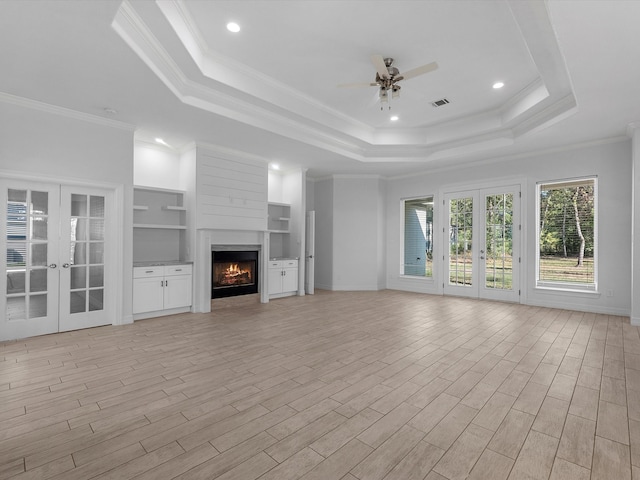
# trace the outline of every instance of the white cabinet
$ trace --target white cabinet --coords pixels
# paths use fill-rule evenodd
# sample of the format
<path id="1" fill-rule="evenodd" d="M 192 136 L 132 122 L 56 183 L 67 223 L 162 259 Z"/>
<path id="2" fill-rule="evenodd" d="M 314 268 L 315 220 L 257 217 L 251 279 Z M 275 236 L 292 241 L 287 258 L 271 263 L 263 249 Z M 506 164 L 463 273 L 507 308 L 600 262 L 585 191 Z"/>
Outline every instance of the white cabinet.
<path id="1" fill-rule="evenodd" d="M 158 266 L 140 267 L 134 267 L 133 292 L 133 313 L 137 319 L 147 316 L 155 316 L 174 313 L 181 311 L 189 311 L 192 301 L 192 265 L 159 265 Z M 152 313 L 152 315 L 144 315 Z"/>
<path id="2" fill-rule="evenodd" d="M 268 276 L 268 291 L 270 296 L 279 296 L 294 295 L 298 289 L 298 260 L 275 260 L 269 261 Z"/>

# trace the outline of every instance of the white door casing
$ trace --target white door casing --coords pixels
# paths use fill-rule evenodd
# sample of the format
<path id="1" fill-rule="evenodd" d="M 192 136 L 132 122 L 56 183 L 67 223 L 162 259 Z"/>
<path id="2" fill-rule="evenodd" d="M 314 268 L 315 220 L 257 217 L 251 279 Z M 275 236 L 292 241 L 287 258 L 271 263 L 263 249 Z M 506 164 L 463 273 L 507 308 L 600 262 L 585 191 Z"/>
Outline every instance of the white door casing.
<path id="1" fill-rule="evenodd" d="M 315 211 L 310 211 L 306 213 L 305 232 L 305 237 L 306 241 L 305 246 L 305 290 L 306 294 L 314 294 L 315 282 L 314 283 L 315 267 Z"/>

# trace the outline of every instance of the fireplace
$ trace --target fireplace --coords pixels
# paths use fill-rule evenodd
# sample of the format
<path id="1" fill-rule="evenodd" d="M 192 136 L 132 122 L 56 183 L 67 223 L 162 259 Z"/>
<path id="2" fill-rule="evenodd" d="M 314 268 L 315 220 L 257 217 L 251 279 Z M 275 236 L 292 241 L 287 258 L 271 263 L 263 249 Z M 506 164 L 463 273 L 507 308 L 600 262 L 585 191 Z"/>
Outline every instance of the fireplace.
<path id="1" fill-rule="evenodd" d="M 219 298 L 257 293 L 259 280 L 258 271 L 258 251 L 212 251 L 212 279 L 211 283 L 212 287 L 211 298 Z"/>

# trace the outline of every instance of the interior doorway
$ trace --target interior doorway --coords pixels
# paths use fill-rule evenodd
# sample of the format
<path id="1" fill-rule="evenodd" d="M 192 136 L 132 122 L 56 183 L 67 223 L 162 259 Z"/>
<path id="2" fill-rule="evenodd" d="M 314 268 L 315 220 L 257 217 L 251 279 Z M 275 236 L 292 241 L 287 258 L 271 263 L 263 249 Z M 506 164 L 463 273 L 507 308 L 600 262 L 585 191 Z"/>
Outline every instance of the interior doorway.
<path id="1" fill-rule="evenodd" d="M 0 324 L 0 340 L 13 339 L 109 324 L 112 324 L 114 304 L 114 280 L 113 201 L 113 192 L 109 190 L 36 182 L 2 179 L 0 183 L 0 198 L 4 206 L 0 214 L 0 221 L 5 227 L 6 236 L 2 239 L 6 252 L 0 265 L 4 271 L 0 281 L 2 291 L 0 307 L 4 318 Z"/>

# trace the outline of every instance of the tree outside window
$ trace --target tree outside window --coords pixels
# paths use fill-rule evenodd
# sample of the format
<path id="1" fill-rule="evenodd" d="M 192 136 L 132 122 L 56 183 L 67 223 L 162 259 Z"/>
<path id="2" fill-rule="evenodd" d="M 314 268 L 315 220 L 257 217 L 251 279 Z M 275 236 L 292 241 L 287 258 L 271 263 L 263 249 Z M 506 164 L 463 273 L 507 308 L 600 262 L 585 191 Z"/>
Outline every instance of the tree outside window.
<path id="1" fill-rule="evenodd" d="M 538 272 L 538 286 L 576 287 L 591 289 L 596 289 L 596 267 L 595 263 L 597 242 L 596 237 L 596 178 L 539 184 L 539 203 Z"/>

